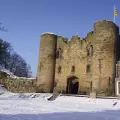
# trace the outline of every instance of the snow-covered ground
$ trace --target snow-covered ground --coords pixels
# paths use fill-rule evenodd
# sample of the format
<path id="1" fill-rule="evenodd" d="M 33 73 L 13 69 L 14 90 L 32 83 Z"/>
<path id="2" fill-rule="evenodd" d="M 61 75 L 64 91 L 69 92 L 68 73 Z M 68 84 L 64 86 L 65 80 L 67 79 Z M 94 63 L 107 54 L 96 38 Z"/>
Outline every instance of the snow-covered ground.
<path id="1" fill-rule="evenodd" d="M 56 99 L 57 100 L 52 101 L 48 101 L 47 98 L 48 98 L 52 95 L 51 94 L 37 93 L 22 94 L 18 93 L 17 94 L 4 91 L 3 94 L 0 95 L 0 120 L 120 120 L 120 101 L 115 99 L 93 99 L 82 97 L 61 96 Z"/>
<path id="2" fill-rule="evenodd" d="M 4 92 L 8 92 L 6 88 L 1 84 L 0 85 L 0 95 L 4 93 Z"/>

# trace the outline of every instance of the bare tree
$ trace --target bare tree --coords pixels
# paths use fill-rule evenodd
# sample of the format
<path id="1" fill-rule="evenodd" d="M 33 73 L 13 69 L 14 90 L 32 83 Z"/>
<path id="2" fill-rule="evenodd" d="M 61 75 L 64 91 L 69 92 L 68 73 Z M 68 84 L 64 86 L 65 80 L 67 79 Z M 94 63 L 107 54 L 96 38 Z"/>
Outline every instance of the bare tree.
<path id="1" fill-rule="evenodd" d="M 19 55 L 15 52 L 13 52 L 13 54 L 11 56 L 11 61 L 9 66 L 9 70 L 15 75 L 21 77 L 31 77 L 32 73 L 31 74 L 31 69 L 30 65 L 28 65 L 24 59 Z"/>

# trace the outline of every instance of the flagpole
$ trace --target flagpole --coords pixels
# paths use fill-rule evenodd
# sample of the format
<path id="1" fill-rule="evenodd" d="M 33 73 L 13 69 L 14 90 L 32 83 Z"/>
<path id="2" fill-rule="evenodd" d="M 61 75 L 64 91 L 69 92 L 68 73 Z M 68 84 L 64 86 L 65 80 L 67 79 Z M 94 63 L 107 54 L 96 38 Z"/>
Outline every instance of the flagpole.
<path id="1" fill-rule="evenodd" d="M 114 7 L 114 14 L 113 12 L 114 18 L 114 24 L 115 22 L 115 4 Z"/>

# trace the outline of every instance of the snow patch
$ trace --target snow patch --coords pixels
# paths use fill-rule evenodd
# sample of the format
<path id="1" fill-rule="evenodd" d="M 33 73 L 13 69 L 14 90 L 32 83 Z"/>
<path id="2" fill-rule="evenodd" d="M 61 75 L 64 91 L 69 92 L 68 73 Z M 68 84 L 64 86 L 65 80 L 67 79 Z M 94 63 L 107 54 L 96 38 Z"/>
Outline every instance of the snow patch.
<path id="1" fill-rule="evenodd" d="M 55 33 L 49 32 L 45 32 L 41 34 L 41 36 L 45 34 L 57 35 Z"/>
<path id="2" fill-rule="evenodd" d="M 4 86 L 5 85 L 0 84 L 0 95 L 8 91 L 7 90 Z"/>
<path id="3" fill-rule="evenodd" d="M 37 99 L 46 100 L 53 95 L 49 93 L 9 93 L 7 92 L 5 93 L 0 96 L 0 100 L 19 100 L 32 99 Z"/>
<path id="4" fill-rule="evenodd" d="M 11 78 L 16 79 L 22 79 L 33 80 L 37 78 L 32 78 L 22 77 L 18 77 L 13 74 L 13 73 L 6 69 L 2 68 L 0 68 L 0 72 L 4 72 L 8 74 Z"/>

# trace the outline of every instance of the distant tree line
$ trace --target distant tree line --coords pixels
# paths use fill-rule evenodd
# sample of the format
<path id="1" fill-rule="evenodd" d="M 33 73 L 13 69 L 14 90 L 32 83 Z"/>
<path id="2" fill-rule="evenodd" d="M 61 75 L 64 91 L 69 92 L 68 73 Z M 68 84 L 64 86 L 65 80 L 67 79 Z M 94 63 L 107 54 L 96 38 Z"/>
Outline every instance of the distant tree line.
<path id="1" fill-rule="evenodd" d="M 10 43 L 1 39 L 0 40 L 0 67 L 3 68 L 7 69 L 8 70 L 14 74 L 15 75 L 19 77 L 30 77 L 32 76 L 31 67 L 21 56 L 14 51 Z M 4 27 L 1 26 L 1 22 L 0 24 L 0 31 L 6 31 Z"/>

